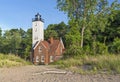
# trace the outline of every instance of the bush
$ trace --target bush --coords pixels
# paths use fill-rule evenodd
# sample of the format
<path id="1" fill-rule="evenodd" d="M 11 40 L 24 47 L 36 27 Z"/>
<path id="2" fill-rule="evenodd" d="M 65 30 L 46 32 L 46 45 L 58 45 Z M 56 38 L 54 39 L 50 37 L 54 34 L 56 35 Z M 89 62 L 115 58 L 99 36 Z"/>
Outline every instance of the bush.
<path id="1" fill-rule="evenodd" d="M 64 54 L 65 57 L 73 57 L 74 56 L 83 54 L 83 50 L 80 46 L 72 45 L 71 46 L 71 47 L 66 50 Z"/>
<path id="2" fill-rule="evenodd" d="M 120 39 L 119 38 L 115 38 L 114 41 L 111 46 L 109 46 L 110 51 L 113 53 L 120 54 Z"/>
<path id="3" fill-rule="evenodd" d="M 94 55 L 97 54 L 107 54 L 108 52 L 108 47 L 103 43 L 98 42 L 94 42 L 93 45 L 94 46 L 93 50 L 92 50 Z"/>

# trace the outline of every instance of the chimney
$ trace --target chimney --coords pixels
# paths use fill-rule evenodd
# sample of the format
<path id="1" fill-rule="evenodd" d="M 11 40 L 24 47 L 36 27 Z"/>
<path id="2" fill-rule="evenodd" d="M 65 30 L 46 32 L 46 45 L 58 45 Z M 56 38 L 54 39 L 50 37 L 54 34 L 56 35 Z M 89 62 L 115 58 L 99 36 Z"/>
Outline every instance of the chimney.
<path id="1" fill-rule="evenodd" d="M 53 44 L 54 39 L 52 38 L 54 37 L 50 37 L 49 42 L 50 40 L 50 44 Z"/>

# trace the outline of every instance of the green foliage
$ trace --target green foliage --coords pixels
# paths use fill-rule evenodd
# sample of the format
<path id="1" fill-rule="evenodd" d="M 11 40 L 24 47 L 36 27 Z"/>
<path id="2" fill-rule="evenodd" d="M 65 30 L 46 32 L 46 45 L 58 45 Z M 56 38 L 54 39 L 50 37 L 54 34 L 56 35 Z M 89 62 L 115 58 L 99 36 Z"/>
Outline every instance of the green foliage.
<path id="1" fill-rule="evenodd" d="M 115 10 L 113 11 L 112 11 L 109 17 L 108 22 L 109 20 L 109 25 L 105 28 L 104 35 L 105 37 L 106 35 L 106 42 L 111 43 L 113 42 L 114 38 L 118 37 L 119 38 L 120 38 L 119 34 L 120 36 L 120 17 L 119 13 L 120 15 L 120 10 Z M 111 17 L 112 17 L 112 18 L 111 19 Z"/>
<path id="2" fill-rule="evenodd" d="M 93 46 L 96 48 L 93 48 L 94 55 L 97 54 L 104 54 L 108 53 L 108 47 L 103 43 L 97 42 L 93 42 Z"/>
<path id="3" fill-rule="evenodd" d="M 119 70 L 120 66 L 120 55 L 112 55 L 108 54 L 110 55 L 106 55 L 90 56 L 84 55 L 80 56 L 80 55 L 65 59 L 63 59 L 52 64 L 57 64 L 59 68 L 62 68 L 72 70 L 72 71 L 84 74 L 85 73 L 104 73 L 102 72 L 107 73 L 120 73 L 120 68 Z"/>
<path id="4" fill-rule="evenodd" d="M 111 46 L 110 47 L 110 51 L 113 53 L 119 54 L 120 52 L 120 38 L 115 38 Z"/>
<path id="5" fill-rule="evenodd" d="M 32 49 L 32 28 L 31 28 L 27 30 L 26 35 L 24 38 L 23 47 L 23 58 L 28 59 L 30 58 L 30 54 Z"/>
<path id="6" fill-rule="evenodd" d="M 79 46 L 80 44 L 80 40 L 79 42 L 80 38 L 79 30 L 78 30 L 74 27 L 75 28 L 71 28 L 69 32 L 65 35 L 66 47 L 68 47 L 69 48 L 73 46 L 71 45 L 75 45 Z"/>
<path id="7" fill-rule="evenodd" d="M 45 40 L 47 40 L 51 37 L 58 38 L 58 33 L 54 30 L 45 30 L 44 33 L 45 31 L 44 35 L 45 33 Z"/>
<path id="8" fill-rule="evenodd" d="M 29 57 L 31 49 L 32 43 L 32 29 L 28 29 L 26 33 L 23 29 L 19 28 L 21 29 L 14 29 L 6 30 L 4 34 L 1 36 L 0 37 L 0 45 L 1 43 L 0 48 L 0 53 L 10 54 L 8 53 L 13 54 L 14 54 L 26 59 L 27 58 Z"/>
<path id="9" fill-rule="evenodd" d="M 5 48 L 6 46 L 6 51 L 3 47 L 3 53 L 10 53 L 17 54 L 17 50 L 20 46 L 21 40 L 21 36 L 18 29 L 10 29 L 12 30 L 7 31 L 9 30 L 5 31 L 5 32 L 3 36 L 3 44 Z"/>
<path id="10" fill-rule="evenodd" d="M 76 55 L 83 55 L 83 49 L 79 46 L 75 45 L 71 45 L 71 47 L 66 50 L 64 54 L 65 57 L 72 57 Z"/>
<path id="11" fill-rule="evenodd" d="M 102 56 L 98 56 L 97 58 L 97 56 L 89 59 L 92 59 L 86 62 L 87 63 L 88 62 L 90 64 L 95 68 L 100 71 L 102 70 L 105 71 L 113 73 L 111 72 L 115 73 L 113 72 L 117 73 L 120 73 L 120 68 L 119 70 L 120 66 L 118 65 L 120 65 L 119 61 L 120 63 L 120 59 L 119 56 L 115 55 L 105 55 L 107 56 L 103 55 Z"/>
<path id="12" fill-rule="evenodd" d="M 118 4 L 116 2 L 112 2 L 115 4 L 111 4 L 114 6 L 109 6 L 108 1 L 106 0 L 99 0 L 101 1 L 96 0 L 92 1 L 94 0 L 73 0 L 75 1 L 69 0 L 57 0 L 58 5 L 57 3 L 57 5 L 58 9 L 66 13 L 67 13 L 68 17 L 70 18 L 69 21 L 74 20 L 75 20 L 75 24 L 76 22 L 78 26 L 75 28 L 79 28 L 79 29 L 81 36 L 80 43 L 81 41 L 81 45 L 82 49 L 84 45 L 84 40 L 86 36 L 84 36 L 84 35 L 88 34 L 84 31 L 89 30 L 89 32 L 101 30 L 101 31 L 105 31 L 104 30 L 106 26 L 107 24 L 108 26 L 108 20 L 107 20 L 109 16 L 108 13 L 115 9 L 116 8 Z"/>
<path id="13" fill-rule="evenodd" d="M 2 35 L 2 31 L 0 27 L 0 38 Z"/>
<path id="14" fill-rule="evenodd" d="M 109 4 L 108 1 L 108 0 L 76 0 L 57 0 L 57 6 L 59 10 L 64 12 L 67 13 L 69 19 L 69 23 L 70 22 L 74 24 L 71 28 L 75 29 L 76 27 L 76 32 L 80 35 L 80 38 L 78 40 L 80 43 L 81 48 L 84 48 L 84 50 L 87 50 L 83 47 L 89 46 L 89 49 L 90 50 L 91 50 L 94 51 L 94 55 L 95 54 L 102 54 L 107 52 L 107 47 L 105 43 L 107 41 L 111 41 L 111 40 L 107 38 L 112 36 L 107 36 L 105 31 L 107 26 L 110 25 L 109 18 L 111 19 L 112 18 L 118 25 L 119 20 L 115 21 L 115 17 L 119 17 L 119 14 L 114 15 L 112 12 L 120 9 L 120 5 L 116 0 L 111 3 L 113 4 Z M 77 41 L 72 37 L 76 37 L 79 35 L 75 34 L 68 34 L 67 36 L 66 34 L 66 39 L 67 47 L 69 46 L 69 48 L 72 47 L 68 45 L 70 45 L 75 44 L 73 45 L 77 44 L 73 42 Z M 94 41 L 96 45 L 97 46 L 99 47 L 96 50 L 95 52 L 94 49 L 95 51 L 96 46 L 92 49 L 94 50 L 90 49 L 93 47 Z M 95 36 L 96 36 L 96 39 L 92 38 Z M 68 31 L 72 32 L 71 29 Z M 113 35 L 114 36 L 113 32 L 111 32 Z M 78 31 L 77 32 L 78 29 L 79 31 L 79 34 Z M 69 24 L 70 26 L 72 25 L 70 24 Z M 119 30 L 116 31 L 119 32 Z"/>
<path id="15" fill-rule="evenodd" d="M 108 0 L 57 0 L 57 6 L 59 10 L 64 12 L 68 15 L 69 21 L 67 26 L 64 22 L 62 22 L 58 24 L 52 24 L 48 25 L 47 29 L 44 30 L 45 40 L 47 40 L 51 37 L 58 38 L 62 37 L 62 39 L 66 49 L 65 54 L 65 56 L 76 56 L 85 54 L 86 55 L 94 55 L 110 53 L 119 54 L 120 52 L 120 27 L 120 3 L 115 0 L 110 4 L 109 5 Z M 25 59 L 28 59 L 30 56 L 30 54 L 32 46 L 32 28 L 31 28 L 26 31 L 20 28 L 21 29 L 14 29 L 6 30 L 2 35 L 2 31 L 0 28 L 0 53 L 4 53 L 8 54 L 9 53 L 17 55 Z"/>
<path id="16" fill-rule="evenodd" d="M 7 54 L 0 54 L 0 67 L 7 67 L 18 66 L 29 65 L 30 63 L 31 62 L 27 62 L 22 59 L 18 57 L 13 55 L 14 54 L 5 55 Z"/>
<path id="17" fill-rule="evenodd" d="M 45 38 L 47 41 L 50 37 L 59 38 L 57 37 L 62 37 L 64 40 L 64 37 L 68 30 L 68 26 L 63 22 L 62 22 L 58 24 L 52 24 L 48 25 L 47 30 L 46 28 L 45 32 L 44 36 L 45 34 Z"/>

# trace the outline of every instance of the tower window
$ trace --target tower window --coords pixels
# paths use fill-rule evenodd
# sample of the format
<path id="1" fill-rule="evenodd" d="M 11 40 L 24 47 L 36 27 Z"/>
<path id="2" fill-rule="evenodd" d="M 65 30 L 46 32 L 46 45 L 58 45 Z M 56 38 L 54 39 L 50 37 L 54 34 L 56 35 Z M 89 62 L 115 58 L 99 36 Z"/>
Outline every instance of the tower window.
<path id="1" fill-rule="evenodd" d="M 35 32 L 37 32 L 37 28 L 35 28 Z"/>
<path id="2" fill-rule="evenodd" d="M 37 23 L 34 25 L 37 26 Z"/>
<path id="3" fill-rule="evenodd" d="M 35 37 L 34 40 L 38 40 L 38 37 Z"/>

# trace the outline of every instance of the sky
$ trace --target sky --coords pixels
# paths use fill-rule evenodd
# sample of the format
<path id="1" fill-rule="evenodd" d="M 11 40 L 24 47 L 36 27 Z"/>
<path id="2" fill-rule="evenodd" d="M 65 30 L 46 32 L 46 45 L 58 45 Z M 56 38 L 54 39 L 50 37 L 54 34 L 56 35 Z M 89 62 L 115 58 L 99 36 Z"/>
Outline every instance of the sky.
<path id="1" fill-rule="evenodd" d="M 67 24 L 68 19 L 66 14 L 64 14 L 64 12 L 59 11 L 56 6 L 56 0 L 0 0 L 0 28 L 2 28 L 2 30 L 8 30 L 14 28 L 21 28 L 25 30 L 27 30 L 27 29 L 32 27 L 32 18 L 36 17 L 35 16 L 35 14 L 40 13 L 45 22 L 44 23 L 44 29 L 50 24 L 57 24 L 63 21 Z"/>
<path id="2" fill-rule="evenodd" d="M 2 28 L 2 30 L 7 30 L 15 28 L 21 28 L 25 30 L 27 30 L 27 29 L 32 27 L 32 18 L 36 17 L 35 16 L 35 14 L 40 13 L 43 19 L 45 20 L 44 25 L 44 29 L 50 24 L 57 24 L 63 21 L 67 24 L 68 20 L 68 18 L 66 14 L 64 14 L 64 12 L 59 11 L 56 7 L 57 3 L 55 2 L 58 0 L 0 0 L 0 28 Z M 114 0 L 109 0 L 107 1 L 111 2 Z M 118 0 L 119 1 L 120 3 L 120 0 Z"/>

